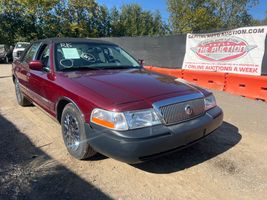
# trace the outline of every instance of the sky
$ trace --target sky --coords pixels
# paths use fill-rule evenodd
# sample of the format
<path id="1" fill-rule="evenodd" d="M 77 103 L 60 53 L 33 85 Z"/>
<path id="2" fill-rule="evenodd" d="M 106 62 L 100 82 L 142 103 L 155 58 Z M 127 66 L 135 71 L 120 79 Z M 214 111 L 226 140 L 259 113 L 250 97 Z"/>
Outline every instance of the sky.
<path id="1" fill-rule="evenodd" d="M 104 4 L 105 5 L 109 8 L 111 8 L 115 6 L 117 7 L 121 7 L 123 4 L 136 3 L 140 5 L 141 5 L 144 10 L 150 10 L 152 11 L 159 10 L 161 14 L 164 21 L 167 21 L 169 16 L 169 13 L 168 13 L 166 0 L 97 0 L 100 4 Z M 267 10 L 267 0 L 259 0 L 259 4 L 258 6 L 253 8 L 254 9 L 250 9 L 250 13 L 255 19 L 259 19 L 260 20 L 264 19 L 266 15 L 265 14 Z"/>

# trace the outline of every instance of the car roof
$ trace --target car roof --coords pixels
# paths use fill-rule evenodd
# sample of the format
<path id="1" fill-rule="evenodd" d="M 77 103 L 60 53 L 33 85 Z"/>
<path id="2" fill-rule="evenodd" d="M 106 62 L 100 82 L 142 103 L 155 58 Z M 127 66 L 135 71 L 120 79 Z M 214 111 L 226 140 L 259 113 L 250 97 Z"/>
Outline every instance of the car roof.
<path id="1" fill-rule="evenodd" d="M 39 42 L 52 43 L 56 43 L 73 42 L 81 42 L 88 43 L 105 44 L 116 45 L 116 44 L 103 40 L 88 38 L 78 38 L 64 37 L 60 38 L 62 37 L 56 37 L 54 38 L 50 38 L 42 39 L 35 42 Z"/>
<path id="2" fill-rule="evenodd" d="M 15 44 L 31 44 L 28 42 L 18 42 Z"/>

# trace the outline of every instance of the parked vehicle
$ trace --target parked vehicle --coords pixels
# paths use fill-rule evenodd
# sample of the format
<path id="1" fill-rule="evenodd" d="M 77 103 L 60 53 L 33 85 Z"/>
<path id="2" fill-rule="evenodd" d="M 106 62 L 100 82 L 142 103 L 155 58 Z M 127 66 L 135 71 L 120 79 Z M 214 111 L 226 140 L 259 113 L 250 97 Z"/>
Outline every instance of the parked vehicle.
<path id="1" fill-rule="evenodd" d="M 15 46 L 14 50 L 13 51 L 13 60 L 19 59 L 23 52 L 30 44 L 31 43 L 25 42 L 18 42 Z"/>
<path id="2" fill-rule="evenodd" d="M 93 156 L 97 152 L 127 163 L 138 163 L 188 146 L 207 136 L 221 125 L 223 118 L 223 112 L 216 104 L 215 98 L 212 93 L 193 85 L 182 82 L 178 79 L 149 71 L 145 69 L 131 56 L 115 44 L 103 41 L 84 39 L 60 38 L 52 38 L 32 43 L 29 49 L 23 54 L 21 59 L 14 62 L 12 69 L 17 100 L 20 105 L 25 106 L 34 103 L 52 116 L 61 124 L 63 138 L 67 149 L 71 155 L 78 159 L 83 159 Z"/>
<path id="3" fill-rule="evenodd" d="M 0 44 L 0 61 L 7 63 L 9 63 L 12 59 L 12 47 L 8 45 L 4 44 Z"/>

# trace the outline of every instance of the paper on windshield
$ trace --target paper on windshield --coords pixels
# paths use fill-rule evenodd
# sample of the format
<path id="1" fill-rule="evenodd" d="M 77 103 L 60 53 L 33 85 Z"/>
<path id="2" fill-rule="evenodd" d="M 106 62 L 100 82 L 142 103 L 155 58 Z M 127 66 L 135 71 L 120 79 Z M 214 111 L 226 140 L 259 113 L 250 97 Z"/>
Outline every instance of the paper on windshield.
<path id="1" fill-rule="evenodd" d="M 77 48 L 62 48 L 63 54 L 65 59 L 78 59 L 80 58 Z"/>

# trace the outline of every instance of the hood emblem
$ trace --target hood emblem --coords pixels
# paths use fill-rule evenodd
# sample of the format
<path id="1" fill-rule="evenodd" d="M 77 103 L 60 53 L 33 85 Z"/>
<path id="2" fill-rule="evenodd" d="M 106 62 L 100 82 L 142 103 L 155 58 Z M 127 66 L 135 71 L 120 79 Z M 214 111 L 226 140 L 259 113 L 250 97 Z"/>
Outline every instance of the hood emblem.
<path id="1" fill-rule="evenodd" d="M 193 111 L 190 105 L 187 105 L 185 108 L 185 112 L 187 115 L 191 115 L 193 112 Z"/>

